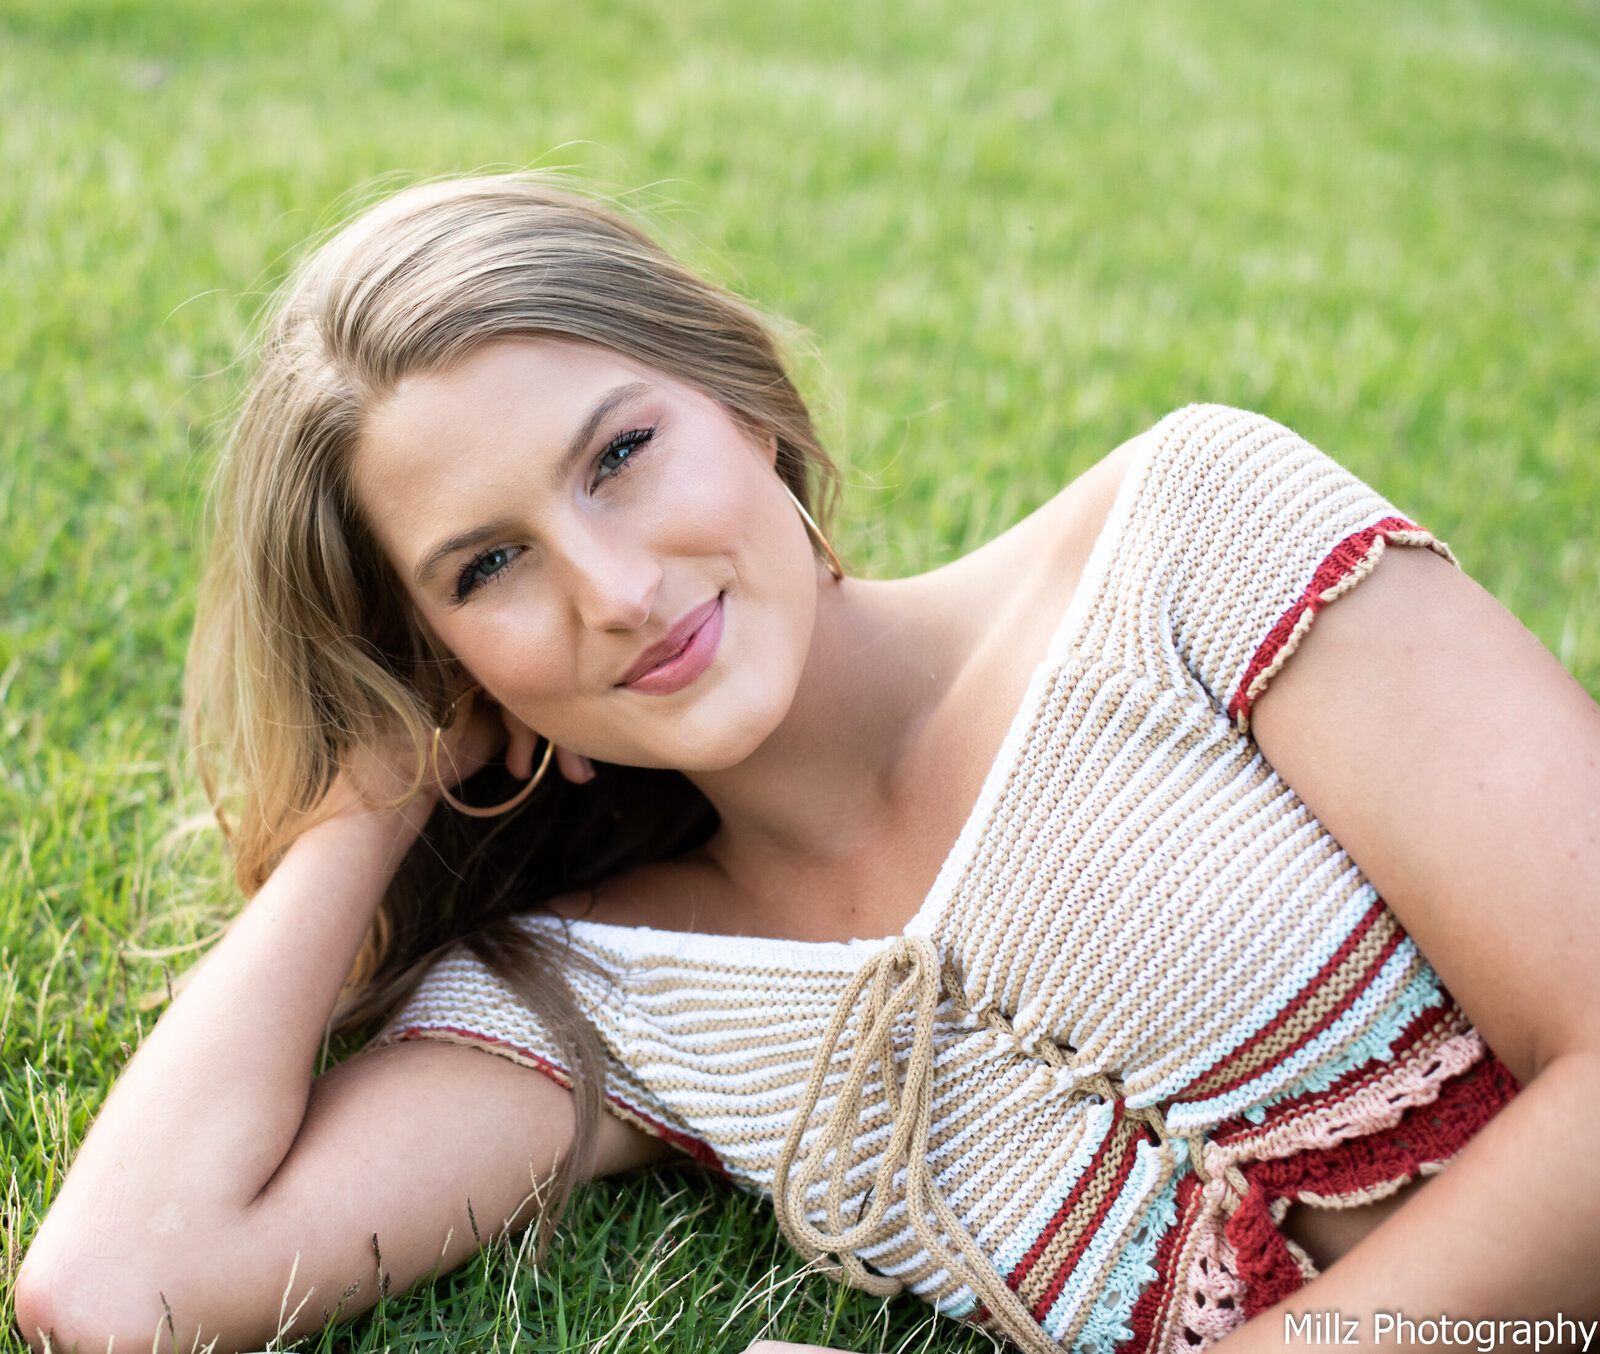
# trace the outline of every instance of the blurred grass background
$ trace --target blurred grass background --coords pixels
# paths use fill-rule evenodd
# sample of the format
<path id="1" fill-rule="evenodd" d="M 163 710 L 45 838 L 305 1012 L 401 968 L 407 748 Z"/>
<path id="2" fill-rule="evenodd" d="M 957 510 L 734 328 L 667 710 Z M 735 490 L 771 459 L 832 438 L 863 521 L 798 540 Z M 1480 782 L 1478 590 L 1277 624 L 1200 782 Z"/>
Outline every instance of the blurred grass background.
<path id="1" fill-rule="evenodd" d="M 1130 434 L 1191 399 L 1252 406 L 1298 428 L 1451 542 L 1466 566 L 1528 624 L 1594 694 L 1600 689 L 1600 12 L 1585 0 L 1349 0 L 1338 7 L 1075 0 L 1006 7 L 955 0 L 594 1 L 513 0 L 0 0 L 0 1170 L 0 1317 L 9 1325 L 13 1269 L 115 1071 L 157 1010 L 141 1001 L 192 958 L 229 907 L 214 835 L 184 826 L 198 806 L 175 727 L 205 471 L 236 390 L 235 349 L 300 243 L 348 210 L 352 189 L 486 167 L 561 165 L 645 208 L 679 251 L 813 336 L 800 368 L 849 481 L 837 540 L 856 571 L 885 574 L 931 566 L 988 539 Z M 320 1342 L 331 1348 L 738 1349 L 761 1333 L 871 1348 L 984 1348 L 983 1339 L 800 1275 L 759 1208 L 694 1182 L 648 1177 L 586 1193 L 558 1258 L 535 1271 L 504 1249 Z"/>

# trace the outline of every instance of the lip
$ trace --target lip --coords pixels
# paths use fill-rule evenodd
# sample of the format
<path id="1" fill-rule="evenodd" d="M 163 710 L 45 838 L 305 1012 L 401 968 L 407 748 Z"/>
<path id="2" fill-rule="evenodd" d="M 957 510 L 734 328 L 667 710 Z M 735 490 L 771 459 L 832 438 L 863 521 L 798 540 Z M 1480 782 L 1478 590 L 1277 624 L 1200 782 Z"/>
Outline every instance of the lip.
<path id="1" fill-rule="evenodd" d="M 617 683 L 619 687 L 647 694 L 668 694 L 678 691 L 698 678 L 711 664 L 719 647 L 723 629 L 723 595 L 719 595 L 695 608 L 675 623 L 663 638 L 646 650 Z"/>

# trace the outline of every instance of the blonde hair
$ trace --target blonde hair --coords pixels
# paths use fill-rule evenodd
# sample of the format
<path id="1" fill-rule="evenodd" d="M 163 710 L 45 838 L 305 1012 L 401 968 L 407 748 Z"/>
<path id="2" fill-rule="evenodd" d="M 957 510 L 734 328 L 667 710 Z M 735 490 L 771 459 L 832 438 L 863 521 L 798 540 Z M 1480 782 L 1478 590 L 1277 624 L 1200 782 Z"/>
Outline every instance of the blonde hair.
<path id="1" fill-rule="evenodd" d="M 369 413 L 409 374 L 445 369 L 485 343 L 510 336 L 557 337 L 604 347 L 707 393 L 745 427 L 776 440 L 778 473 L 802 503 L 811 504 L 810 471 L 829 500 L 838 480 L 767 325 L 751 306 L 680 264 L 620 214 L 533 173 L 432 182 L 395 193 L 336 232 L 290 276 L 259 338 L 255 372 L 214 482 L 211 549 L 188 664 L 186 715 L 207 791 L 229 837 L 237 882 L 248 895 L 260 887 L 296 836 L 310 824 L 349 750 L 396 738 L 415 749 L 418 785 L 432 727 L 463 678 L 414 618 L 404 592 L 364 522 L 351 485 L 351 460 Z M 514 911 L 702 839 L 716 824 L 709 806 L 680 775 L 609 768 L 579 797 L 556 776 L 519 812 L 485 827 L 436 813 L 381 907 L 340 1007 L 345 1022 L 367 1021 L 393 1005 L 433 952 L 464 939 L 501 973 L 564 1046 L 578 1095 L 578 1136 L 545 1214 L 545 1236 L 570 1189 L 600 1111 L 603 1059 L 560 974 L 561 961 L 507 921 Z"/>

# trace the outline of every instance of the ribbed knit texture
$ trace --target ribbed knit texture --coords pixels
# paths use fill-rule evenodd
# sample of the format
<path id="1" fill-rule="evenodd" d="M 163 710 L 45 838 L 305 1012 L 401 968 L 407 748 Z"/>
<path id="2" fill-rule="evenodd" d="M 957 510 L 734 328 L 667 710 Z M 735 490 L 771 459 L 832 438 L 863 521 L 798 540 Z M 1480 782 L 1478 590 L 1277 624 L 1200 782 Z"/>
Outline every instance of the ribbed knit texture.
<path id="1" fill-rule="evenodd" d="M 1265 761 L 1247 731 L 1250 708 L 1322 608 L 1372 569 L 1387 542 L 1444 548 L 1342 468 L 1272 421 L 1232 409 L 1194 405 L 1163 420 L 1129 472 L 1071 605 L 939 878 L 902 939 L 823 944 L 676 933 L 528 916 L 525 926 L 566 931 L 606 978 L 575 969 L 571 982 L 609 1049 L 608 1094 L 613 1110 L 769 1195 L 826 1027 L 839 1013 L 843 1032 L 820 1065 L 820 1096 L 796 1137 L 797 1191 L 792 1211 L 828 1236 L 881 1212 L 854 1249 L 867 1281 L 899 1280 L 949 1314 L 988 1322 L 1028 1349 L 1192 1351 L 1294 1289 L 1313 1271 L 1276 1229 L 1290 1200 L 1340 1207 L 1376 1198 L 1445 1162 L 1516 1090 L 1348 855 Z M 473 959 L 457 952 L 438 963 L 384 1037 L 452 1039 L 564 1076 L 538 1023 Z M 907 1167 L 890 1160 L 891 1200 L 868 1188 L 897 1127 L 927 1107 L 927 1154 L 909 1163 L 992 1267 L 981 1284 L 936 1211 L 914 1228 L 906 1213 Z M 853 1146 L 813 1156 L 860 1043 L 865 1075 Z M 927 1094 L 916 1100 L 914 983 L 936 1004 Z M 875 1011 L 888 1023 L 896 1073 L 888 1088 L 865 1029 Z M 848 1012 L 839 1003 L 864 965 L 877 966 Z M 842 1175 L 831 1227 L 825 1203 L 829 1171 Z"/>

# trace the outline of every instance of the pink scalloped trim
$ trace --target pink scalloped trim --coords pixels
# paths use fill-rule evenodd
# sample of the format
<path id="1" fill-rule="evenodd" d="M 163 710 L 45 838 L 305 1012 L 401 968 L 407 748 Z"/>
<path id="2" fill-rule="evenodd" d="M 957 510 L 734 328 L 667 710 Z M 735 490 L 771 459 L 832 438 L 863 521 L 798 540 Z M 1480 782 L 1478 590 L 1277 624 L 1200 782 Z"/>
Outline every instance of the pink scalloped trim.
<path id="1" fill-rule="evenodd" d="M 1396 1126 L 1407 1110 L 1436 1100 L 1442 1084 L 1468 1070 L 1485 1056 L 1486 1048 L 1475 1028 L 1446 1038 L 1425 1055 L 1364 1086 L 1335 1102 L 1299 1116 L 1234 1148 L 1208 1143 L 1205 1161 L 1208 1171 L 1224 1168 L 1235 1161 L 1281 1158 L 1306 1150 L 1326 1149 L 1351 1138 L 1366 1136 Z"/>
<path id="2" fill-rule="evenodd" d="M 1337 1101 L 1235 1145 L 1205 1142 L 1202 1163 L 1207 1181 L 1189 1246 L 1178 1319 L 1171 1325 L 1167 1354 L 1193 1354 L 1239 1327 L 1246 1319 L 1246 1282 L 1239 1274 L 1237 1251 L 1226 1235 L 1226 1224 L 1249 1186 L 1240 1168 L 1248 1162 L 1289 1157 L 1303 1151 L 1326 1149 L 1353 1138 L 1363 1137 L 1395 1127 L 1409 1109 L 1437 1101 L 1443 1085 L 1480 1062 L 1488 1050 L 1474 1029 L 1445 1038 L 1425 1055 Z M 1354 1204 L 1366 1201 L 1362 1195 L 1343 1199 L 1325 1199 L 1326 1203 Z M 1198 1346 L 1191 1343 L 1185 1331 L 1201 1338 Z"/>

